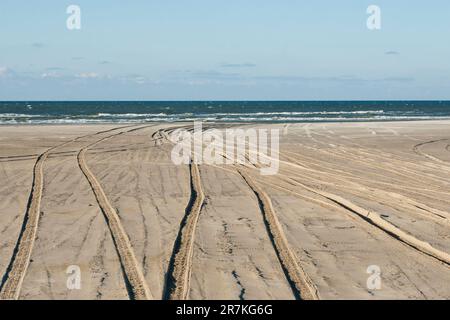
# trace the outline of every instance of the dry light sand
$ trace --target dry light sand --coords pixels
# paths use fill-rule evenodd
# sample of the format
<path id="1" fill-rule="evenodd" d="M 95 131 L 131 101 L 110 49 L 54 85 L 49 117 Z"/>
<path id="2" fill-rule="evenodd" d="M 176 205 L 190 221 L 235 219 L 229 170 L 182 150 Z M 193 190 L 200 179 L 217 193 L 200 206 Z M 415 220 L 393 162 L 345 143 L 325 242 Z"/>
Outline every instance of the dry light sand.
<path id="1" fill-rule="evenodd" d="M 193 164 L 176 166 L 171 159 L 172 144 L 166 137 L 175 127 L 191 128 L 192 124 L 91 125 L 81 126 L 0 126 L 0 299 L 450 299 L 450 121 L 422 122 L 292 124 L 288 125 L 247 125 L 243 127 L 280 128 L 280 169 L 277 175 L 263 177 L 255 166 Z M 80 266 L 81 289 L 68 289 L 68 266 Z M 372 265 L 380 270 L 380 288 L 370 287 L 372 274 L 366 271 Z M 208 124 L 221 130 L 225 126 Z"/>

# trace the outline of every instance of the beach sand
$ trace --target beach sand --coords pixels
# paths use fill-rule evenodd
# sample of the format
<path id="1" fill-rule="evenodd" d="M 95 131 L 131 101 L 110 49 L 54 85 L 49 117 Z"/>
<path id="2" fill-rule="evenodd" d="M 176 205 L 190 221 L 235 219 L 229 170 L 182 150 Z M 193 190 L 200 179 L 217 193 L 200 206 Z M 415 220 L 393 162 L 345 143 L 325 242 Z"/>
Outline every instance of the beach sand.
<path id="1" fill-rule="evenodd" d="M 242 127 L 280 129 L 279 174 L 264 176 L 253 166 L 194 164 L 175 165 L 171 159 L 172 144 L 166 134 L 176 127 L 189 128 L 192 124 L 91 125 L 39 126 L 1 126 L 0 131 L 0 272 L 2 276 L 0 299 L 294 299 L 450 299 L 450 121 L 424 121 L 418 122 L 319 123 L 303 124 L 247 124 Z M 67 273 L 69 266 L 79 266 L 81 285 L 79 289 L 67 285 L 73 275 Z"/>

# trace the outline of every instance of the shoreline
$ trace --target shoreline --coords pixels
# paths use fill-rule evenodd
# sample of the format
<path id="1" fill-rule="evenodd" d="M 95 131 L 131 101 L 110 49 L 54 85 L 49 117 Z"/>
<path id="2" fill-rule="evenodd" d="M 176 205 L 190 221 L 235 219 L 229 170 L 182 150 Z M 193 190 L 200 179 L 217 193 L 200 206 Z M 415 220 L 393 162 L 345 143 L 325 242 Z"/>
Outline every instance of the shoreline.
<path id="1" fill-rule="evenodd" d="M 201 121 L 204 123 L 220 125 L 265 125 L 284 125 L 288 124 L 292 125 L 299 124 L 371 124 L 376 123 L 380 124 L 405 123 L 425 123 L 430 122 L 434 123 L 443 122 L 450 122 L 450 118 L 446 119 L 430 119 L 418 120 L 414 119 L 408 120 L 380 120 L 354 121 L 350 120 L 344 121 L 281 121 L 247 121 L 239 122 L 217 121 L 211 121 L 199 119 L 187 121 L 148 121 L 150 122 L 142 121 L 137 122 L 132 121 L 114 122 L 83 123 L 34 123 L 12 124 L 0 124 L 0 128 L 5 127 L 15 127 L 38 126 L 79 126 L 124 125 L 130 125 L 134 124 L 138 125 L 145 124 L 157 124 L 161 125 L 168 124 L 166 125 L 177 124 L 187 124 L 192 123 L 195 121 Z"/>

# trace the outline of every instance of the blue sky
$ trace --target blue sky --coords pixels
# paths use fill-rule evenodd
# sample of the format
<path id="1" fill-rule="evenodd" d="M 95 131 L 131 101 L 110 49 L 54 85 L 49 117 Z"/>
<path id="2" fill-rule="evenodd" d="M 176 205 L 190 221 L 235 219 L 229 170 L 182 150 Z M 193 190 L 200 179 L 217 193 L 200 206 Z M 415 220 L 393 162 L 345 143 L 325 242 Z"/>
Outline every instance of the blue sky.
<path id="1" fill-rule="evenodd" d="M 136 0 L 127 2 L 116 0 L 43 0 L 39 1 L 1 0 L 0 5 L 0 100 L 295 100 L 450 99 L 450 2 L 446 0 L 421 1 L 417 0 L 341 0 L 319 0 L 313 1 L 275 0 L 200 0 L 178 1 Z M 81 7 L 81 30 L 67 30 L 66 25 L 66 9 L 71 3 Z M 381 30 L 371 31 L 366 28 L 367 8 L 371 3 L 381 7 Z"/>

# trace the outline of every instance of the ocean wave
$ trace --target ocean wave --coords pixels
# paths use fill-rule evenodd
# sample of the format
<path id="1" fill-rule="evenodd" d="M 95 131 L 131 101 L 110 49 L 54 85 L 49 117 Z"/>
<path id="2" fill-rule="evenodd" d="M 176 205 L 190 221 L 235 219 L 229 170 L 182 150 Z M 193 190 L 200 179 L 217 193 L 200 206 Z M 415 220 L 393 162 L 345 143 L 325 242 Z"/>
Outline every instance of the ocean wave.
<path id="1" fill-rule="evenodd" d="M 168 115 L 165 113 L 145 113 L 141 114 L 137 113 L 128 113 L 124 114 L 114 113 L 98 113 L 97 116 L 100 117 L 104 117 L 123 118 L 128 118 L 147 117 L 163 117 Z"/>
<path id="2" fill-rule="evenodd" d="M 265 112 L 243 113 L 213 113 L 207 115 L 226 116 L 255 116 L 278 115 L 339 115 L 350 114 L 348 115 L 355 114 L 383 114 L 385 110 L 360 110 L 356 111 L 323 111 L 301 112 Z"/>
<path id="3" fill-rule="evenodd" d="M 129 119 L 136 118 L 163 117 L 193 117 L 194 113 L 189 112 L 187 113 L 170 114 L 164 113 L 111 113 L 83 114 L 32 114 L 10 113 L 0 113 L 0 119 L 5 118 L 81 118 L 125 118 Z M 194 116 L 198 117 L 226 117 L 230 116 L 247 117 L 283 116 L 310 115 L 343 115 L 366 114 L 373 115 L 380 114 L 384 114 L 384 110 L 359 110 L 357 111 L 325 111 L 303 112 L 258 112 L 244 113 L 246 112 L 238 113 L 201 113 Z"/>
<path id="4" fill-rule="evenodd" d="M 450 116 L 393 116 L 380 115 L 371 117 L 301 117 L 279 116 L 260 117 L 240 116 L 231 116 L 219 118 L 213 116 L 205 117 L 200 117 L 158 116 L 142 118 L 96 118 L 92 117 L 76 118 L 16 118 L 0 118 L 0 124 L 4 125 L 29 124 L 83 124 L 116 123 L 132 123 L 155 122 L 190 122 L 198 120 L 213 122 L 350 122 L 373 121 L 400 121 L 423 120 L 450 120 Z"/>
<path id="5" fill-rule="evenodd" d="M 309 122 L 307 121 L 322 122 L 326 121 L 331 122 L 339 122 L 344 121 L 348 122 L 355 121 L 396 121 L 419 120 L 450 120 L 450 116 L 378 116 L 374 117 L 312 117 L 266 117 L 262 118 L 258 117 L 239 117 L 223 118 L 219 120 L 226 121 L 246 121 L 281 122 L 291 121 L 296 122 Z"/>
<path id="6" fill-rule="evenodd" d="M 0 113 L 0 119 L 3 118 L 33 118 L 48 117 L 48 115 L 38 115 L 26 114 L 8 113 Z"/>

